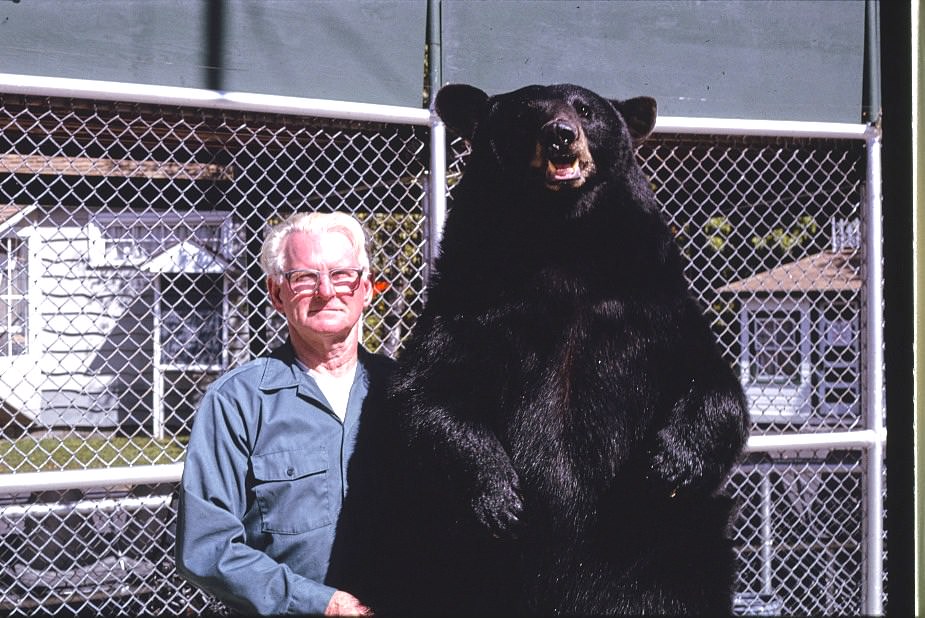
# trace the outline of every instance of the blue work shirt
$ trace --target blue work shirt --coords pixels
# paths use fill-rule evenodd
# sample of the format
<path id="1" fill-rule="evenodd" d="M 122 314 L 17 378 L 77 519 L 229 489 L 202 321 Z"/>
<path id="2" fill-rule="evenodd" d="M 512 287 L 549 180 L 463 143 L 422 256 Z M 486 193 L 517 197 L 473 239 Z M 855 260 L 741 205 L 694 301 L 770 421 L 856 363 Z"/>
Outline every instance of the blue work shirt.
<path id="1" fill-rule="evenodd" d="M 337 519 L 347 487 L 346 470 L 353 448 L 363 403 L 372 383 L 383 384 L 395 363 L 391 359 L 359 349 L 359 360 L 343 423 L 335 414 L 314 380 L 297 365 L 289 342 L 266 357 L 258 358 L 228 372 L 211 384 L 197 410 L 189 441 L 181 483 L 177 529 L 176 562 L 179 573 L 235 610 L 260 615 L 323 614 L 335 589 L 323 584 L 328 568 Z"/>

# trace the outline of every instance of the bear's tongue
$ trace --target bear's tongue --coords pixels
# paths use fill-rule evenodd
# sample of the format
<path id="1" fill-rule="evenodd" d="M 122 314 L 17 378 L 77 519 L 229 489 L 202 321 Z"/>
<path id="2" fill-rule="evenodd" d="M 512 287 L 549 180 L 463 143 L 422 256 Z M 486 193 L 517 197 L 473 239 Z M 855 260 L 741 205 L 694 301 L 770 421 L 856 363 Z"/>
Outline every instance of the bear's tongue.
<path id="1" fill-rule="evenodd" d="M 578 158 L 568 162 L 548 160 L 547 165 L 547 180 L 552 181 L 563 181 L 572 180 L 580 177 L 580 168 Z"/>

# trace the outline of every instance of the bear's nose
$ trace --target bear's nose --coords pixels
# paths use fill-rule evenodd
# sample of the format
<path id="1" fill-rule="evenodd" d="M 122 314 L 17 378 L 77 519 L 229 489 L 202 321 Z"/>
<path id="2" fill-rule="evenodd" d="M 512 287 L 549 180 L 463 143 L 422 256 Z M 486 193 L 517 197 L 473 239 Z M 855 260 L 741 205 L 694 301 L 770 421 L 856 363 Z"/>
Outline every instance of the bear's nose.
<path id="1" fill-rule="evenodd" d="M 540 131 L 540 141 L 542 145 L 555 151 L 558 151 L 571 145 L 576 139 L 578 135 L 577 128 L 567 121 L 560 119 L 555 119 L 545 124 Z"/>

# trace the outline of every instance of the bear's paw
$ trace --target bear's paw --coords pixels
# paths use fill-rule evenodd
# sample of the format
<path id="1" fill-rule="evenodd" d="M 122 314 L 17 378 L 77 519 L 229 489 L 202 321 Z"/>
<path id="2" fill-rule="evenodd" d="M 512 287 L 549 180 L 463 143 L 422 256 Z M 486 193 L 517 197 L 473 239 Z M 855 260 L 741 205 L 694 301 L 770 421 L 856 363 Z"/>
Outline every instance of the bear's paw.
<path id="1" fill-rule="evenodd" d="M 517 475 L 511 468 L 507 473 L 484 478 L 480 484 L 481 489 L 474 494 L 471 499 L 471 507 L 477 521 L 490 532 L 493 537 L 500 539 L 515 539 L 519 536 L 520 530 L 524 524 L 524 503 Z"/>

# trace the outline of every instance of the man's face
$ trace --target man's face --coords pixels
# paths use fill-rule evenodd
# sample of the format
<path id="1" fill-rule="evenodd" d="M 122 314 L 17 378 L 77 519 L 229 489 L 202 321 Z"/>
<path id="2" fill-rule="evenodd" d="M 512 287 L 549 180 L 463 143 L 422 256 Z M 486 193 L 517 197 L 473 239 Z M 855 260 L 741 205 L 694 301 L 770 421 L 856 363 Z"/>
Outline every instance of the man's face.
<path id="1" fill-rule="evenodd" d="M 275 277 L 268 278 L 268 289 L 273 307 L 286 316 L 292 335 L 305 339 L 345 336 L 356 326 L 364 309 L 371 301 L 372 289 L 368 273 L 364 273 L 357 287 L 352 292 L 336 291 L 329 277 L 329 271 L 341 268 L 359 268 L 359 264 L 353 247 L 347 237 L 341 233 L 332 231 L 322 234 L 294 232 L 285 241 L 283 255 L 287 270 L 311 269 L 323 272 L 314 293 L 293 291 L 289 283 L 284 279 L 280 284 Z"/>

